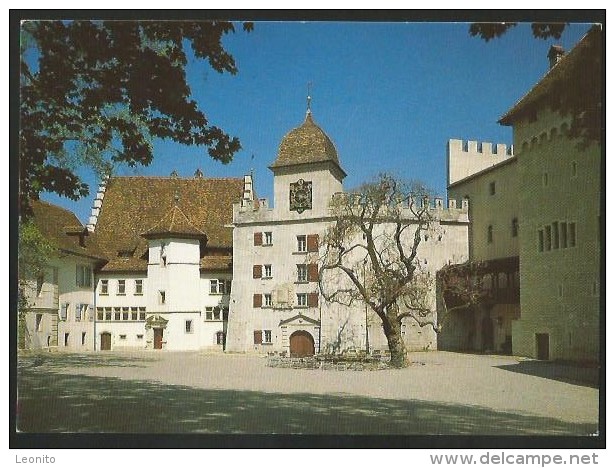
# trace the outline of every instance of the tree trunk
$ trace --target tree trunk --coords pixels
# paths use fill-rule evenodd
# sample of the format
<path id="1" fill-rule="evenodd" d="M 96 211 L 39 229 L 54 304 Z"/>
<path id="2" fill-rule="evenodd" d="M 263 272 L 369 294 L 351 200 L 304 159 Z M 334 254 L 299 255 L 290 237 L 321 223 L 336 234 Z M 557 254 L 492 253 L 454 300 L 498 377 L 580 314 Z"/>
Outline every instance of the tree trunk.
<path id="1" fill-rule="evenodd" d="M 18 349 L 26 349 L 26 339 L 27 327 L 25 318 L 25 314 L 18 314 Z"/>
<path id="2" fill-rule="evenodd" d="M 383 323 L 383 327 L 385 335 L 387 339 L 389 349 L 391 354 L 390 363 L 392 367 L 400 368 L 407 367 L 409 364 L 407 357 L 407 351 L 401 335 L 401 327 L 396 317 L 394 319 L 387 316 Z"/>

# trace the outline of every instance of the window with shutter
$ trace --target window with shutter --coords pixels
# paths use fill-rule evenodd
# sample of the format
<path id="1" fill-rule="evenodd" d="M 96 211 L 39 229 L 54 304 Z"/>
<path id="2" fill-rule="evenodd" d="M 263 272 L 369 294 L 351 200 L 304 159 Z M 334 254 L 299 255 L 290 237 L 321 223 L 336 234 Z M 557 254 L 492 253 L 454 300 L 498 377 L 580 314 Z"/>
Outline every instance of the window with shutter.
<path id="1" fill-rule="evenodd" d="M 307 236 L 307 251 L 310 252 L 318 252 L 318 248 L 319 238 L 318 234 L 312 234 Z"/>
<path id="2" fill-rule="evenodd" d="M 308 271 L 307 269 L 307 265 L 303 264 L 299 264 L 298 266 L 297 264 L 297 281 L 300 282 L 306 282 L 307 280 Z"/>
<path id="3" fill-rule="evenodd" d="M 262 305 L 262 295 L 260 294 L 254 294 L 253 297 L 253 307 L 261 307 Z"/>
<path id="4" fill-rule="evenodd" d="M 303 293 L 300 293 L 296 295 L 297 299 L 297 306 L 300 307 L 306 307 L 307 305 L 307 294 Z"/>
<path id="5" fill-rule="evenodd" d="M 307 243 L 306 236 L 304 235 L 299 235 L 301 236 L 297 236 L 297 252 L 306 252 L 307 250 Z"/>
<path id="6" fill-rule="evenodd" d="M 316 264 L 309 264 L 308 267 L 308 281 L 311 282 L 317 282 L 318 280 L 319 273 L 318 272 L 318 265 Z"/>
<path id="7" fill-rule="evenodd" d="M 318 307 L 318 293 L 309 293 L 308 296 L 308 307 Z"/>
<path id="8" fill-rule="evenodd" d="M 264 232 L 264 241 L 263 245 L 271 246 L 272 244 L 272 232 Z"/>
<path id="9" fill-rule="evenodd" d="M 262 277 L 262 266 L 260 265 L 253 265 L 253 278 L 257 279 Z"/>
<path id="10" fill-rule="evenodd" d="M 272 295 L 270 294 L 264 294 L 264 304 L 266 307 L 270 307 L 273 305 L 272 300 Z"/>
<path id="11" fill-rule="evenodd" d="M 254 245 L 257 246 L 261 246 L 263 242 L 263 233 L 261 232 L 255 232 L 254 235 Z"/>
<path id="12" fill-rule="evenodd" d="M 254 344 L 262 344 L 262 331 L 260 330 L 255 330 L 254 333 Z"/>

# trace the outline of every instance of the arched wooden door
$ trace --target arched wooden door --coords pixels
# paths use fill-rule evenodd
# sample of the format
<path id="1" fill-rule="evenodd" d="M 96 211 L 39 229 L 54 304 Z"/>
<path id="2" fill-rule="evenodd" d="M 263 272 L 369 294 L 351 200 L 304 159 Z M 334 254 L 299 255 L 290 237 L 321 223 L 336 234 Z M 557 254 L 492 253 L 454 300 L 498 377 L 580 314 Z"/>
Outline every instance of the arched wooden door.
<path id="1" fill-rule="evenodd" d="M 301 330 L 293 333 L 290 337 L 290 357 L 300 357 L 313 356 L 315 353 L 314 340 L 310 333 L 306 331 Z"/>
<path id="2" fill-rule="evenodd" d="M 103 350 L 110 350 L 111 348 L 111 334 L 107 332 L 105 332 L 101 334 L 101 345 L 100 349 Z"/>

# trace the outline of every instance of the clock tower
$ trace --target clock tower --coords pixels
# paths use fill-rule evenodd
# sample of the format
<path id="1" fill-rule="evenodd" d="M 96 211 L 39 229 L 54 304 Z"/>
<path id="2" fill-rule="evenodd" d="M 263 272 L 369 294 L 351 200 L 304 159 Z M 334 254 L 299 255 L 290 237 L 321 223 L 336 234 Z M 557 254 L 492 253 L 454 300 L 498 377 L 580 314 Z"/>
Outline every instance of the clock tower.
<path id="1" fill-rule="evenodd" d="M 315 123 L 309 108 L 303 124 L 287 133 L 281 141 L 276 160 L 270 167 L 274 174 L 274 210 L 277 218 L 299 219 L 327 216 L 329 202 L 335 193 L 342 192 L 342 182 L 346 174 L 340 166 L 336 149 L 333 143 L 326 133 Z"/>

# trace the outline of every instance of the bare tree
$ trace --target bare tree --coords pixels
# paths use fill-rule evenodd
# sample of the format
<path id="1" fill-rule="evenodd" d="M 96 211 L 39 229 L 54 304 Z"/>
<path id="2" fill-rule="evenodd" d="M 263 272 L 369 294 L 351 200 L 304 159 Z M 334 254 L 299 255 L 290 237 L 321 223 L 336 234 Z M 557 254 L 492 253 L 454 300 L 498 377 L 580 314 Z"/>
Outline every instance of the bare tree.
<path id="1" fill-rule="evenodd" d="M 429 194 L 425 187 L 417 183 L 405 183 L 392 176 L 384 174 L 353 192 L 334 197 L 331 207 L 336 220 L 325 233 L 322 240 L 323 256 L 319 273 L 319 289 L 326 301 L 349 305 L 356 301 L 366 304 L 380 319 L 391 355 L 391 366 L 404 367 L 408 365 L 406 348 L 401 333 L 402 319 L 412 316 L 421 326 L 430 325 L 437 330 L 437 321 L 434 308 L 429 301 L 434 279 L 430 273 L 422 269 L 418 256 L 419 246 L 424 235 L 437 228 L 433 215 L 426 200 Z"/>

